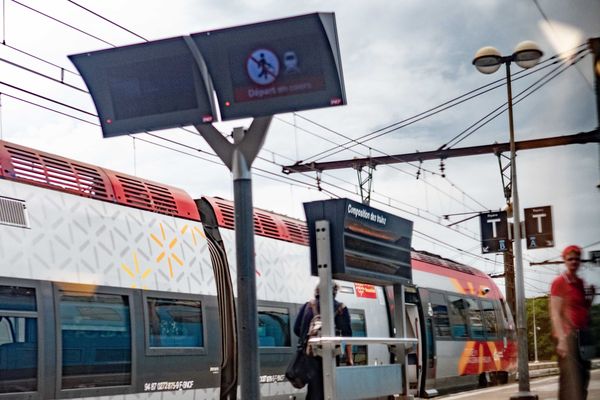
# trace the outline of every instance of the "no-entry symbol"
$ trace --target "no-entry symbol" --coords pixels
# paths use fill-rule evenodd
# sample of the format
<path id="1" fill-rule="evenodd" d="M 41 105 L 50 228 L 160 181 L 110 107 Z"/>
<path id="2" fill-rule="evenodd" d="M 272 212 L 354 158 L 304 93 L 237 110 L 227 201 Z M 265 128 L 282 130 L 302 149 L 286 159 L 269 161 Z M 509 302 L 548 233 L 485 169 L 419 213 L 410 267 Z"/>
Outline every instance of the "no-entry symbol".
<path id="1" fill-rule="evenodd" d="M 261 85 L 267 85 L 273 83 L 276 79 L 279 73 L 279 60 L 275 53 L 267 49 L 262 48 L 253 51 L 247 60 L 246 67 L 249 78 L 255 83 Z"/>

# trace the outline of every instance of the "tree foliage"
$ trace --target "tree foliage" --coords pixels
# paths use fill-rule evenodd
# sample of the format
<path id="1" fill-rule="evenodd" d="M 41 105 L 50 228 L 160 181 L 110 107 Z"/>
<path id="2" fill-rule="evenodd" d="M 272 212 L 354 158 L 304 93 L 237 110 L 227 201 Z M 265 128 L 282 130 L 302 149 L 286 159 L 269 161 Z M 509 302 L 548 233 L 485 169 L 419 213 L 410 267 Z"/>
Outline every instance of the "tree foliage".
<path id="1" fill-rule="evenodd" d="M 535 310 L 535 324 L 537 328 L 537 348 L 539 361 L 557 360 L 555 349 L 555 343 L 552 334 L 552 327 L 550 319 L 549 300 L 548 296 L 526 299 L 527 321 L 528 347 L 528 354 L 530 362 L 535 360 L 535 353 L 533 329 L 534 323 L 534 308 Z M 600 304 L 596 304 L 590 309 L 591 323 L 591 328 L 595 338 L 600 338 Z M 596 354 L 600 354 L 600 340 L 597 340 L 597 347 Z"/>

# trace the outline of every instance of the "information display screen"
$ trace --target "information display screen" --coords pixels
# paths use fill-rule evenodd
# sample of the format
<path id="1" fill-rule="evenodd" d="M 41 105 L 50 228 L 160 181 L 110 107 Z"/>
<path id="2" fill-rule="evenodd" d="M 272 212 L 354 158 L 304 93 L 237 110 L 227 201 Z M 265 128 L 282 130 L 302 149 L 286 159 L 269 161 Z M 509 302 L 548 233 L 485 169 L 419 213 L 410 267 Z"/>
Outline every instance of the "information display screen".
<path id="1" fill-rule="evenodd" d="M 197 63 L 184 39 L 180 37 L 74 55 L 69 57 L 81 74 L 91 94 L 97 109 L 104 137 L 108 137 L 159 129 L 213 122 L 216 114 L 212 102 L 212 92 L 207 89 Z"/>
<path id="2" fill-rule="evenodd" d="M 332 273 L 334 278 L 382 285 L 410 282 L 412 278 L 411 259 L 411 246 L 413 222 L 383 211 L 346 199 L 329 200 L 305 203 L 304 206 L 308 224 L 311 249 L 311 273 L 318 276 L 317 268 L 315 222 L 319 220 L 328 220 L 330 224 L 331 241 Z"/>
<path id="3" fill-rule="evenodd" d="M 269 115 L 286 112 L 346 104 L 334 13 L 316 13 L 307 15 L 241 26 L 191 35 L 205 61 L 217 95 L 222 120 Z"/>

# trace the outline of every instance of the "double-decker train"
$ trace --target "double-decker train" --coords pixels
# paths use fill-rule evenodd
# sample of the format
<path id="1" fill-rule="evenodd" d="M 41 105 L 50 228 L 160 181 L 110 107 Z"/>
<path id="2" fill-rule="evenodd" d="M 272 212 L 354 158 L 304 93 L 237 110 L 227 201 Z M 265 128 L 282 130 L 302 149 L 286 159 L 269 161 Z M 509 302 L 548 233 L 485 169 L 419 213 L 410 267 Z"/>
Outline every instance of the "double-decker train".
<path id="1" fill-rule="evenodd" d="M 234 235 L 234 212 L 232 202 L 207 196 L 196 201 L 179 189 L 17 145 L 0 140 L 0 398 L 19 399 L 92 398 L 103 399 L 183 399 L 244 398 L 237 387 L 238 353 L 235 304 L 236 278 Z M 407 334 L 420 340 L 407 356 L 411 393 L 425 397 L 454 388 L 506 381 L 517 365 L 514 323 L 499 289 L 487 275 L 473 268 L 428 253 L 412 251 L 413 286 L 406 289 Z M 292 388 L 283 375 L 298 340 L 290 329 L 301 305 L 310 298 L 318 280 L 310 275 L 307 227 L 302 221 L 256 209 L 254 213 L 261 398 L 270 399 L 304 399 L 305 391 Z M 338 299 L 349 307 L 354 336 L 390 337 L 392 331 L 390 290 L 366 284 L 341 282 Z M 385 345 L 354 346 L 354 364 L 387 364 L 393 359 Z"/>

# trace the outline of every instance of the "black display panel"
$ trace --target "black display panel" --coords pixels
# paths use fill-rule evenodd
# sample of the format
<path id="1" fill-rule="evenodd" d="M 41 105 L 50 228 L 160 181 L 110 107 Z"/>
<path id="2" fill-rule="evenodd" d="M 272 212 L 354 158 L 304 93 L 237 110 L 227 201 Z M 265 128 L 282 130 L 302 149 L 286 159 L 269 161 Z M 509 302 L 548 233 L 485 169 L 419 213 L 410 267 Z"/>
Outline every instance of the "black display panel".
<path id="1" fill-rule="evenodd" d="M 315 222 L 319 220 L 328 220 L 330 224 L 332 269 L 333 278 L 382 285 L 411 282 L 412 278 L 411 259 L 411 246 L 413 222 L 386 212 L 346 199 L 329 200 L 303 203 L 308 223 L 311 252 L 311 274 L 318 275 L 317 264 Z"/>
<path id="2" fill-rule="evenodd" d="M 205 61 L 217 95 L 222 120 L 271 115 L 279 113 L 346 104 L 338 40 L 334 13 L 317 13 L 200 33 L 191 35 Z"/>
<path id="3" fill-rule="evenodd" d="M 205 78 L 201 76 L 199 67 L 183 37 L 179 37 L 146 43 L 68 56 L 81 74 L 91 94 L 98 112 L 104 138 L 150 130 L 164 129 L 181 126 L 214 122 L 216 113 L 211 101 L 213 92 L 206 89 Z"/>

